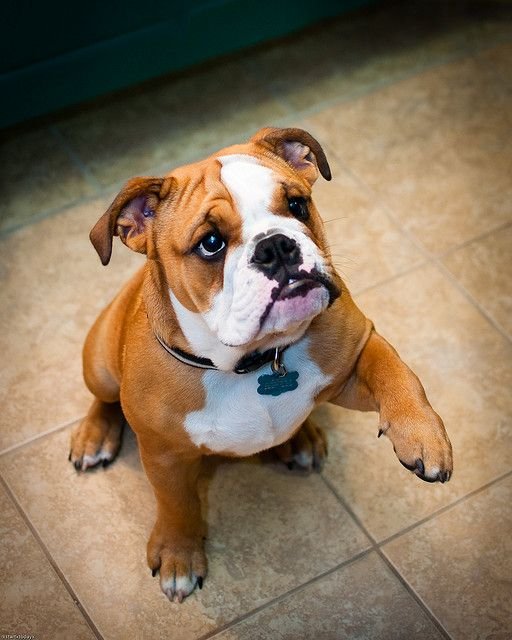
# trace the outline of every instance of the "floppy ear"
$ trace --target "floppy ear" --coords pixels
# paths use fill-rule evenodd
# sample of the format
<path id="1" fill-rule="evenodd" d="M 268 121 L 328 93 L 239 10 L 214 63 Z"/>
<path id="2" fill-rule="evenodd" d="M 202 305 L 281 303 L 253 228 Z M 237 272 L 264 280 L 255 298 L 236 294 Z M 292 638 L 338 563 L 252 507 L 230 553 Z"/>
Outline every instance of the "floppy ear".
<path id="1" fill-rule="evenodd" d="M 109 207 L 90 232 L 90 239 L 100 258 L 103 265 L 107 265 L 111 259 L 113 235 L 119 235 L 123 243 L 133 250 L 140 253 L 146 253 L 146 247 L 147 229 L 155 216 L 156 210 L 161 198 L 167 195 L 168 189 L 164 189 L 164 178 L 148 177 L 131 178 L 124 186 Z"/>
<path id="2" fill-rule="evenodd" d="M 312 185 L 317 180 L 318 172 L 327 180 L 331 180 L 331 171 L 323 149 L 316 139 L 310 133 L 298 128 L 265 128 L 257 132 L 250 141 L 267 147 L 275 154 L 280 156 Z"/>

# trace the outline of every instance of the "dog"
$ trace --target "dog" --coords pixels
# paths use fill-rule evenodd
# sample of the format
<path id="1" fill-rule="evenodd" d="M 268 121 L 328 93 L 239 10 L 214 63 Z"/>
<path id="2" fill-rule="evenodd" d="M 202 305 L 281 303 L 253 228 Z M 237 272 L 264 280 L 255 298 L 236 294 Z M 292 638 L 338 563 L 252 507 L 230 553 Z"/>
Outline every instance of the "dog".
<path id="1" fill-rule="evenodd" d="M 86 339 L 83 354 L 84 380 L 95 399 L 86 417 L 72 433 L 70 459 L 78 471 L 110 463 L 119 451 L 125 419 L 136 433 L 141 459 L 157 500 L 157 517 L 147 547 L 147 561 L 154 577 L 159 572 L 161 589 L 171 601 L 180 601 L 202 585 L 208 569 L 204 549 L 205 526 L 202 520 L 197 484 L 202 458 L 209 455 L 247 456 L 272 448 L 287 465 L 320 470 L 327 453 L 325 435 L 308 417 L 316 404 L 326 402 L 361 411 L 379 411 L 379 434 L 390 438 L 399 461 L 422 480 L 445 482 L 453 475 L 452 448 L 442 421 L 432 408 L 418 379 L 355 304 L 332 263 L 321 219 L 310 194 L 317 178 L 332 179 L 323 147 L 308 132 L 295 128 L 264 128 L 247 142 L 220 150 L 204 160 L 175 169 L 163 177 L 139 177 L 129 180 L 91 231 L 90 238 L 104 266 L 109 263 L 114 235 L 132 250 L 147 255 L 147 261 L 96 320 Z"/>

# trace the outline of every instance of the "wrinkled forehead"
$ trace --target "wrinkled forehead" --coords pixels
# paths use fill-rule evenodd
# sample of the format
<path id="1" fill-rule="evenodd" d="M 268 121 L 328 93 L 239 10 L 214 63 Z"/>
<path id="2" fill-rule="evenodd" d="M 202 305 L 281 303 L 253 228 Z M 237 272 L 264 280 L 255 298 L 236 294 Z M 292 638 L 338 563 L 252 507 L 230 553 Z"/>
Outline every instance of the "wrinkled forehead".
<path id="1" fill-rule="evenodd" d="M 262 207 L 269 208 L 277 183 L 276 177 L 270 168 L 263 165 L 253 156 L 241 154 L 219 156 L 218 160 L 221 165 L 220 178 L 240 210 L 249 215 Z"/>
<path id="2" fill-rule="evenodd" d="M 231 154 L 216 157 L 221 164 L 220 175 L 220 180 L 229 193 L 241 218 L 243 239 L 247 240 L 259 231 L 266 231 L 269 227 L 286 225 L 296 227 L 298 222 L 278 214 L 283 210 L 282 203 L 288 192 L 304 191 L 304 187 L 271 167 L 261 163 L 257 157 L 246 154 Z"/>

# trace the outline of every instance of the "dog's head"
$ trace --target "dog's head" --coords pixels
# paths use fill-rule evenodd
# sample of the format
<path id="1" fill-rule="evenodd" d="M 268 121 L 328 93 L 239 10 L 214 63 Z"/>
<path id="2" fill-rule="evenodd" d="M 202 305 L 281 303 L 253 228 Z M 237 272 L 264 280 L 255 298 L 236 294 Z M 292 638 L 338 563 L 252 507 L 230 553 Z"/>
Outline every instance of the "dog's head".
<path id="1" fill-rule="evenodd" d="M 268 129 L 260 131 L 245 144 L 224 149 L 203 161 L 174 170 L 164 178 L 135 178 L 129 181 L 91 232 L 91 240 L 104 265 L 110 261 L 113 235 L 118 235 L 127 246 L 155 261 L 155 272 L 163 278 L 178 316 L 193 314 L 222 344 L 239 347 L 246 351 L 263 346 L 279 346 L 298 339 L 305 331 L 312 319 L 327 308 L 340 293 L 340 281 L 331 264 L 324 236 L 322 222 L 311 197 L 312 186 L 320 173 L 327 180 L 331 178 L 329 166 L 321 146 L 311 135 L 300 129 Z"/>

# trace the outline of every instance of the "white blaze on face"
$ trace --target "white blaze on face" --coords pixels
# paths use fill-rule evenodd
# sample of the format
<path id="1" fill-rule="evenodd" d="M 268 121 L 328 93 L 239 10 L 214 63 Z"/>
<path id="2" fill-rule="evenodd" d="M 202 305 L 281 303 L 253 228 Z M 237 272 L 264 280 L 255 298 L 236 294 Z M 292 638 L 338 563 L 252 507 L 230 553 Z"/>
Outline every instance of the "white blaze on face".
<path id="1" fill-rule="evenodd" d="M 222 343 L 237 346 L 246 345 L 271 333 L 283 333 L 295 339 L 304 332 L 312 318 L 327 307 L 329 299 L 328 291 L 323 286 L 313 289 L 305 295 L 275 302 L 269 314 L 268 310 L 272 302 L 272 293 L 278 284 L 250 263 L 257 242 L 263 235 L 280 233 L 294 240 L 300 248 L 302 259 L 300 269 L 308 272 L 315 268 L 322 273 L 326 273 L 326 264 L 317 246 L 303 231 L 304 227 L 297 219 L 275 215 L 270 208 L 274 192 L 278 187 L 277 178 L 271 169 L 258 163 L 255 157 L 244 155 L 232 155 L 219 158 L 222 165 L 221 179 L 233 197 L 237 210 L 242 219 L 242 245 L 228 252 L 224 270 L 224 288 L 215 296 L 210 310 L 203 318 Z M 261 318 L 268 313 L 262 326 Z"/>

